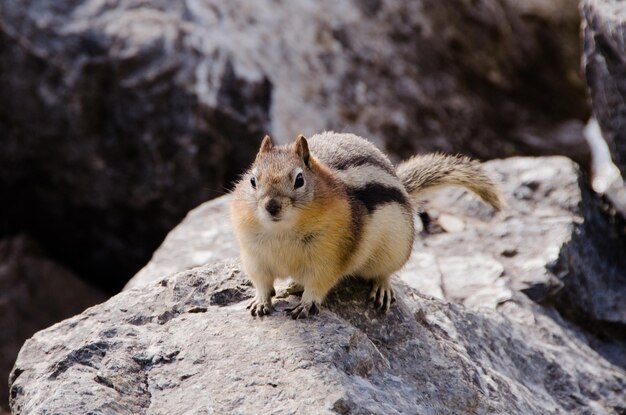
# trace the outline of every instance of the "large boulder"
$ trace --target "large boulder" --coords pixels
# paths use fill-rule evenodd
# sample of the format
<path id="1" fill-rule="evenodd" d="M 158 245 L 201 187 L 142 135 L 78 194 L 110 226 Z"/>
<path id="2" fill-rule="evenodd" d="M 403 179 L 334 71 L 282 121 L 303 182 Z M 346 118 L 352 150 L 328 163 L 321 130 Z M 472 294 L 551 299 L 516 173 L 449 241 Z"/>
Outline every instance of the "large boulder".
<path id="1" fill-rule="evenodd" d="M 305 321 L 292 321 L 284 311 L 299 300 L 280 287 L 275 303 L 276 313 L 261 319 L 251 317 L 244 306 L 254 292 L 236 260 L 216 261 L 221 257 L 238 254 L 227 216 L 228 196 L 208 202 L 195 209 L 166 239 L 149 264 L 130 283 L 128 289 L 106 302 L 34 335 L 22 348 L 10 378 L 11 408 L 17 414 L 45 411 L 67 413 L 294 413 L 468 413 L 621 413 L 626 406 L 626 346 L 620 337 L 597 337 L 561 317 L 574 307 L 602 331 L 609 315 L 624 305 L 619 303 L 622 288 L 597 277 L 621 263 L 610 262 L 619 246 L 599 246 L 590 232 L 609 233 L 611 229 L 574 163 L 564 157 L 499 159 L 485 164 L 485 168 L 501 182 L 508 208 L 497 215 L 466 192 L 455 189 L 432 194 L 424 207 L 429 216 L 409 262 L 393 282 L 399 300 L 385 316 L 364 304 L 369 288 L 365 281 L 348 279 L 331 292 L 320 315 Z M 602 310 L 587 306 L 591 296 L 606 307 Z"/>
<path id="2" fill-rule="evenodd" d="M 624 40 L 626 36 L 626 4 L 617 0 L 583 0 L 581 8 L 583 23 L 583 44 L 584 56 L 583 65 L 592 100 L 593 111 L 609 144 L 614 161 L 619 168 L 623 177 L 626 177 L 626 44 Z"/>
<path id="3" fill-rule="evenodd" d="M 228 261 L 186 271 L 156 283 L 123 292 L 104 303 L 36 334 L 23 346 L 10 378 L 11 407 L 14 414 L 49 413 L 137 414 L 234 413 L 429 413 L 446 414 L 471 413 L 544 414 L 621 413 L 626 406 L 626 372 L 598 355 L 580 336 L 574 336 L 537 306 L 526 309 L 531 319 L 517 322 L 490 310 L 471 309 L 425 297 L 400 282 L 394 283 L 398 300 L 387 315 L 380 314 L 364 303 L 369 289 L 366 282 L 351 280 L 334 289 L 320 315 L 308 320 L 293 321 L 283 310 L 298 299 L 290 297 L 276 301 L 276 314 L 261 319 L 251 317 L 244 305 L 254 292 L 236 262 Z"/>
<path id="4" fill-rule="evenodd" d="M 104 295 L 88 285 L 62 266 L 49 259 L 43 250 L 29 237 L 22 235 L 0 240 L 0 379 L 4 380 L 9 374 L 19 351 L 25 340 L 36 332 L 61 320 L 80 313 L 88 307 L 105 300 Z M 0 384 L 0 415 L 8 406 L 8 394 L 7 383 L 3 381 Z"/>
<path id="5" fill-rule="evenodd" d="M 580 130 L 588 111 L 580 75 L 577 0 L 384 1 L 316 2 L 315 7 L 306 1 L 273 2 L 132 0 L 121 2 L 76 2 L 64 0 L 4 1 L 0 7 L 0 133 L 3 137 L 0 155 L 0 197 L 14 201 L 0 206 L 0 215 L 15 217 L 11 228 L 28 229 L 55 255 L 114 290 L 143 263 L 163 236 L 192 206 L 217 194 L 252 157 L 256 141 L 269 130 L 281 141 L 327 129 L 356 132 L 375 141 L 396 155 L 406 156 L 420 150 L 460 151 L 484 158 L 516 154 L 566 154 L 584 163 L 588 155 Z"/>
<path id="6" fill-rule="evenodd" d="M 507 205 L 503 212 L 497 215 L 473 196 L 459 189 L 446 189 L 431 194 L 423 207 L 430 217 L 424 231 L 418 235 L 409 262 L 397 273 L 400 279 L 423 294 L 470 306 L 488 307 L 508 312 L 508 302 L 522 294 L 536 302 L 554 306 L 564 315 L 593 333 L 600 334 L 604 341 L 597 344 L 607 358 L 626 366 L 623 350 L 626 341 L 621 334 L 626 326 L 626 261 L 623 254 L 626 250 L 626 239 L 618 230 L 602 201 L 593 194 L 575 163 L 563 157 L 515 158 L 485 162 L 484 167 L 500 183 Z M 165 275 L 193 268 L 224 257 L 238 255 L 238 248 L 228 216 L 229 195 L 201 205 L 189 213 L 183 222 L 172 231 L 150 261 L 127 285 L 127 289 L 153 283 Z"/>

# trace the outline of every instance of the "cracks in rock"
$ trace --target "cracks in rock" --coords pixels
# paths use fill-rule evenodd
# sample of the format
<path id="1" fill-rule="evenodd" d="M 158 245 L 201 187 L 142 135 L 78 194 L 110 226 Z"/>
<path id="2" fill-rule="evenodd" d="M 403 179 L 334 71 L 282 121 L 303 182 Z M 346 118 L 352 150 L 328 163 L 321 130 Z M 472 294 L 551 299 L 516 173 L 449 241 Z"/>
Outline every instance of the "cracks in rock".
<path id="1" fill-rule="evenodd" d="M 94 368 L 96 364 L 100 362 L 111 346 L 108 342 L 101 341 L 99 342 L 91 343 L 69 353 L 66 358 L 58 362 L 54 367 L 54 369 L 47 379 L 53 380 L 73 366 L 77 364 L 87 366 Z"/>
<path id="2" fill-rule="evenodd" d="M 140 404 L 141 404 L 142 408 L 148 409 L 151 407 L 152 403 L 152 395 L 150 391 L 149 372 L 149 370 L 145 371 L 144 370 L 144 375 L 142 381 L 143 389 L 142 391 L 147 401 L 147 402 L 142 401 Z"/>
<path id="3" fill-rule="evenodd" d="M 626 266 L 623 255 L 626 250 L 626 236 L 616 229 L 625 228 L 623 219 L 606 211 L 604 202 L 590 190 L 582 177 L 578 183 L 582 194 L 581 209 L 585 219 L 572 233 L 572 239 L 561 248 L 558 258 L 550 269 L 562 285 L 541 303 L 545 305 L 553 305 L 564 318 L 581 329 L 592 348 L 614 364 L 626 369 L 626 359 L 618 349 L 626 345 L 625 322 L 619 319 L 620 312 L 624 310 L 620 300 L 623 284 L 626 280 L 619 270 Z"/>
<path id="4" fill-rule="evenodd" d="M 161 325 L 165 324 L 179 316 L 185 313 L 206 313 L 211 306 L 223 307 L 240 302 L 252 296 L 251 284 L 241 276 L 239 272 L 232 271 L 224 281 L 216 281 L 205 275 L 200 276 L 188 273 L 179 276 L 176 282 L 164 280 L 158 282 L 162 287 L 166 287 L 165 294 L 167 299 L 177 305 L 164 310 L 157 317 L 136 316 L 129 320 L 130 324 L 141 325 L 155 321 Z M 188 290 L 189 286 L 194 289 Z"/>
<path id="5" fill-rule="evenodd" d="M 139 353 L 133 356 L 132 359 L 144 369 L 149 369 L 161 363 L 168 363 L 173 362 L 176 357 L 180 353 L 179 349 L 174 351 L 166 354 L 153 353 L 155 354 L 150 353 L 146 351 Z"/>
<path id="6" fill-rule="evenodd" d="M 250 297 L 249 292 L 249 288 L 247 289 L 238 286 L 233 288 L 227 288 L 212 293 L 209 298 L 210 300 L 210 305 L 225 306 L 242 301 Z"/>
<path id="7" fill-rule="evenodd" d="M 115 390 L 117 391 L 112 381 L 100 374 L 98 374 L 97 376 L 96 374 L 95 381 L 98 383 Z"/>
<path id="8" fill-rule="evenodd" d="M 24 374 L 24 370 L 18 367 L 15 367 L 13 371 L 11 373 L 9 379 L 9 385 L 12 385 L 23 372 Z"/>
<path id="9" fill-rule="evenodd" d="M 181 313 L 179 310 L 175 309 L 170 309 L 172 310 L 167 310 L 159 315 L 156 319 L 156 322 L 161 325 L 165 324 L 176 317 L 180 315 Z"/>
<path id="10" fill-rule="evenodd" d="M 142 408 L 149 409 L 152 404 L 152 395 L 151 391 L 152 387 L 150 383 L 150 371 L 154 368 L 161 364 L 165 364 L 174 362 L 180 353 L 180 350 L 174 350 L 168 353 L 152 352 L 150 351 L 154 346 L 152 342 L 145 346 L 144 350 L 132 356 L 132 360 L 138 365 L 138 371 L 141 371 L 140 380 L 141 383 L 139 391 L 144 399 L 139 400 Z"/>
<path id="11" fill-rule="evenodd" d="M 206 307 L 201 307 L 195 306 L 197 307 L 193 307 L 190 309 L 186 311 L 189 313 L 203 313 L 207 312 L 208 308 Z"/>
<path id="12" fill-rule="evenodd" d="M 10 402 L 15 402 L 17 397 L 23 392 L 22 386 L 15 385 L 15 383 L 18 378 L 24 371 L 24 370 L 16 366 L 10 374 L 9 379 L 9 398 Z M 16 413 L 19 413 L 19 405 L 16 409 Z M 0 405 L 0 413 L 2 407 Z"/>

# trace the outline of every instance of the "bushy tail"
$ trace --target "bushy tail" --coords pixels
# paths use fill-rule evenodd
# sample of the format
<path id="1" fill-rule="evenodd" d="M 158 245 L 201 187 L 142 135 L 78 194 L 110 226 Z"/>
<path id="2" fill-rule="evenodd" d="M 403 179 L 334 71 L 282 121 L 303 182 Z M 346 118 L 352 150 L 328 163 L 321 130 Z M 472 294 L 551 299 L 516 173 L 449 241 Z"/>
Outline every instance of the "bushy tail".
<path id="1" fill-rule="evenodd" d="M 415 156 L 401 163 L 397 167 L 396 172 L 410 195 L 416 196 L 424 190 L 441 186 L 452 185 L 461 186 L 470 190 L 495 209 L 499 211 L 503 206 L 503 200 L 496 185 L 483 171 L 479 163 L 464 156 L 452 156 L 435 153 Z"/>

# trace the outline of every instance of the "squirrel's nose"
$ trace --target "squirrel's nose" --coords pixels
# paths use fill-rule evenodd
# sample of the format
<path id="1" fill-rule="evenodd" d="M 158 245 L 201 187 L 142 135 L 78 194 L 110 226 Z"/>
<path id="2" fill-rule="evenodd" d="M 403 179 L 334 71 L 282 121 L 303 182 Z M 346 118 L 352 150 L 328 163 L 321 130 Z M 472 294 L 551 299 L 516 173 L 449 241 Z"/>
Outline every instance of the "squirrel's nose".
<path id="1" fill-rule="evenodd" d="M 270 215 L 275 216 L 280 212 L 281 206 L 279 202 L 275 199 L 272 198 L 267 202 L 265 207 L 267 211 Z"/>

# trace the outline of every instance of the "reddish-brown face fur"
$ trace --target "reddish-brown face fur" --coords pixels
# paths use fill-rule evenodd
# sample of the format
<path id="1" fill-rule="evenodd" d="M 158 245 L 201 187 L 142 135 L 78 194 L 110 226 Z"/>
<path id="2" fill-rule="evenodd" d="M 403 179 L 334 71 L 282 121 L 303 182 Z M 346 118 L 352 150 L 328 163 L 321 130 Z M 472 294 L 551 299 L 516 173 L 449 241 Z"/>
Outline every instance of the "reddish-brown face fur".
<path id="1" fill-rule="evenodd" d="M 252 167 L 238 184 L 235 191 L 235 197 L 237 210 L 253 217 L 255 222 L 270 229 L 279 230 L 293 225 L 300 209 L 314 199 L 313 188 L 315 178 L 294 152 L 284 148 L 274 148 L 270 150 L 259 153 Z M 270 214 L 267 209 L 268 203 L 272 200 L 276 202 L 278 213 L 275 215 Z M 303 175 L 304 183 L 300 188 L 294 188 L 295 177 L 299 174 Z"/>
<path id="2" fill-rule="evenodd" d="M 260 152 L 250 170 L 237 185 L 231 207 L 231 213 L 243 252 L 259 252 L 259 245 L 256 241 L 264 240 L 276 250 L 266 254 L 275 258 L 265 258 L 266 262 L 280 261 L 276 268 L 284 267 L 292 277 L 304 270 L 315 273 L 332 275 L 335 279 L 343 273 L 344 257 L 354 240 L 351 227 L 351 215 L 350 204 L 342 183 L 335 179 L 327 168 L 311 155 L 306 165 L 294 146 L 286 147 L 273 147 Z M 276 222 L 265 210 L 267 200 L 272 198 L 280 200 L 281 211 Z M 304 185 L 294 190 L 294 177 L 299 173 L 303 175 Z M 249 183 L 253 176 L 256 182 L 256 189 Z M 316 270 L 323 264 L 329 269 Z"/>
<path id="3" fill-rule="evenodd" d="M 289 231 L 315 221 L 314 219 L 329 212 L 328 206 L 334 204 L 335 199 L 346 199 L 342 184 L 335 179 L 330 172 L 311 155 L 306 165 L 296 146 L 274 147 L 264 142 L 253 165 L 236 187 L 232 209 L 234 219 L 243 227 L 258 226 L 270 231 Z M 270 200 L 274 200 L 278 206 L 279 212 L 275 215 L 268 213 L 267 207 Z M 298 175 L 302 176 L 303 184 L 297 188 L 295 183 Z"/>

